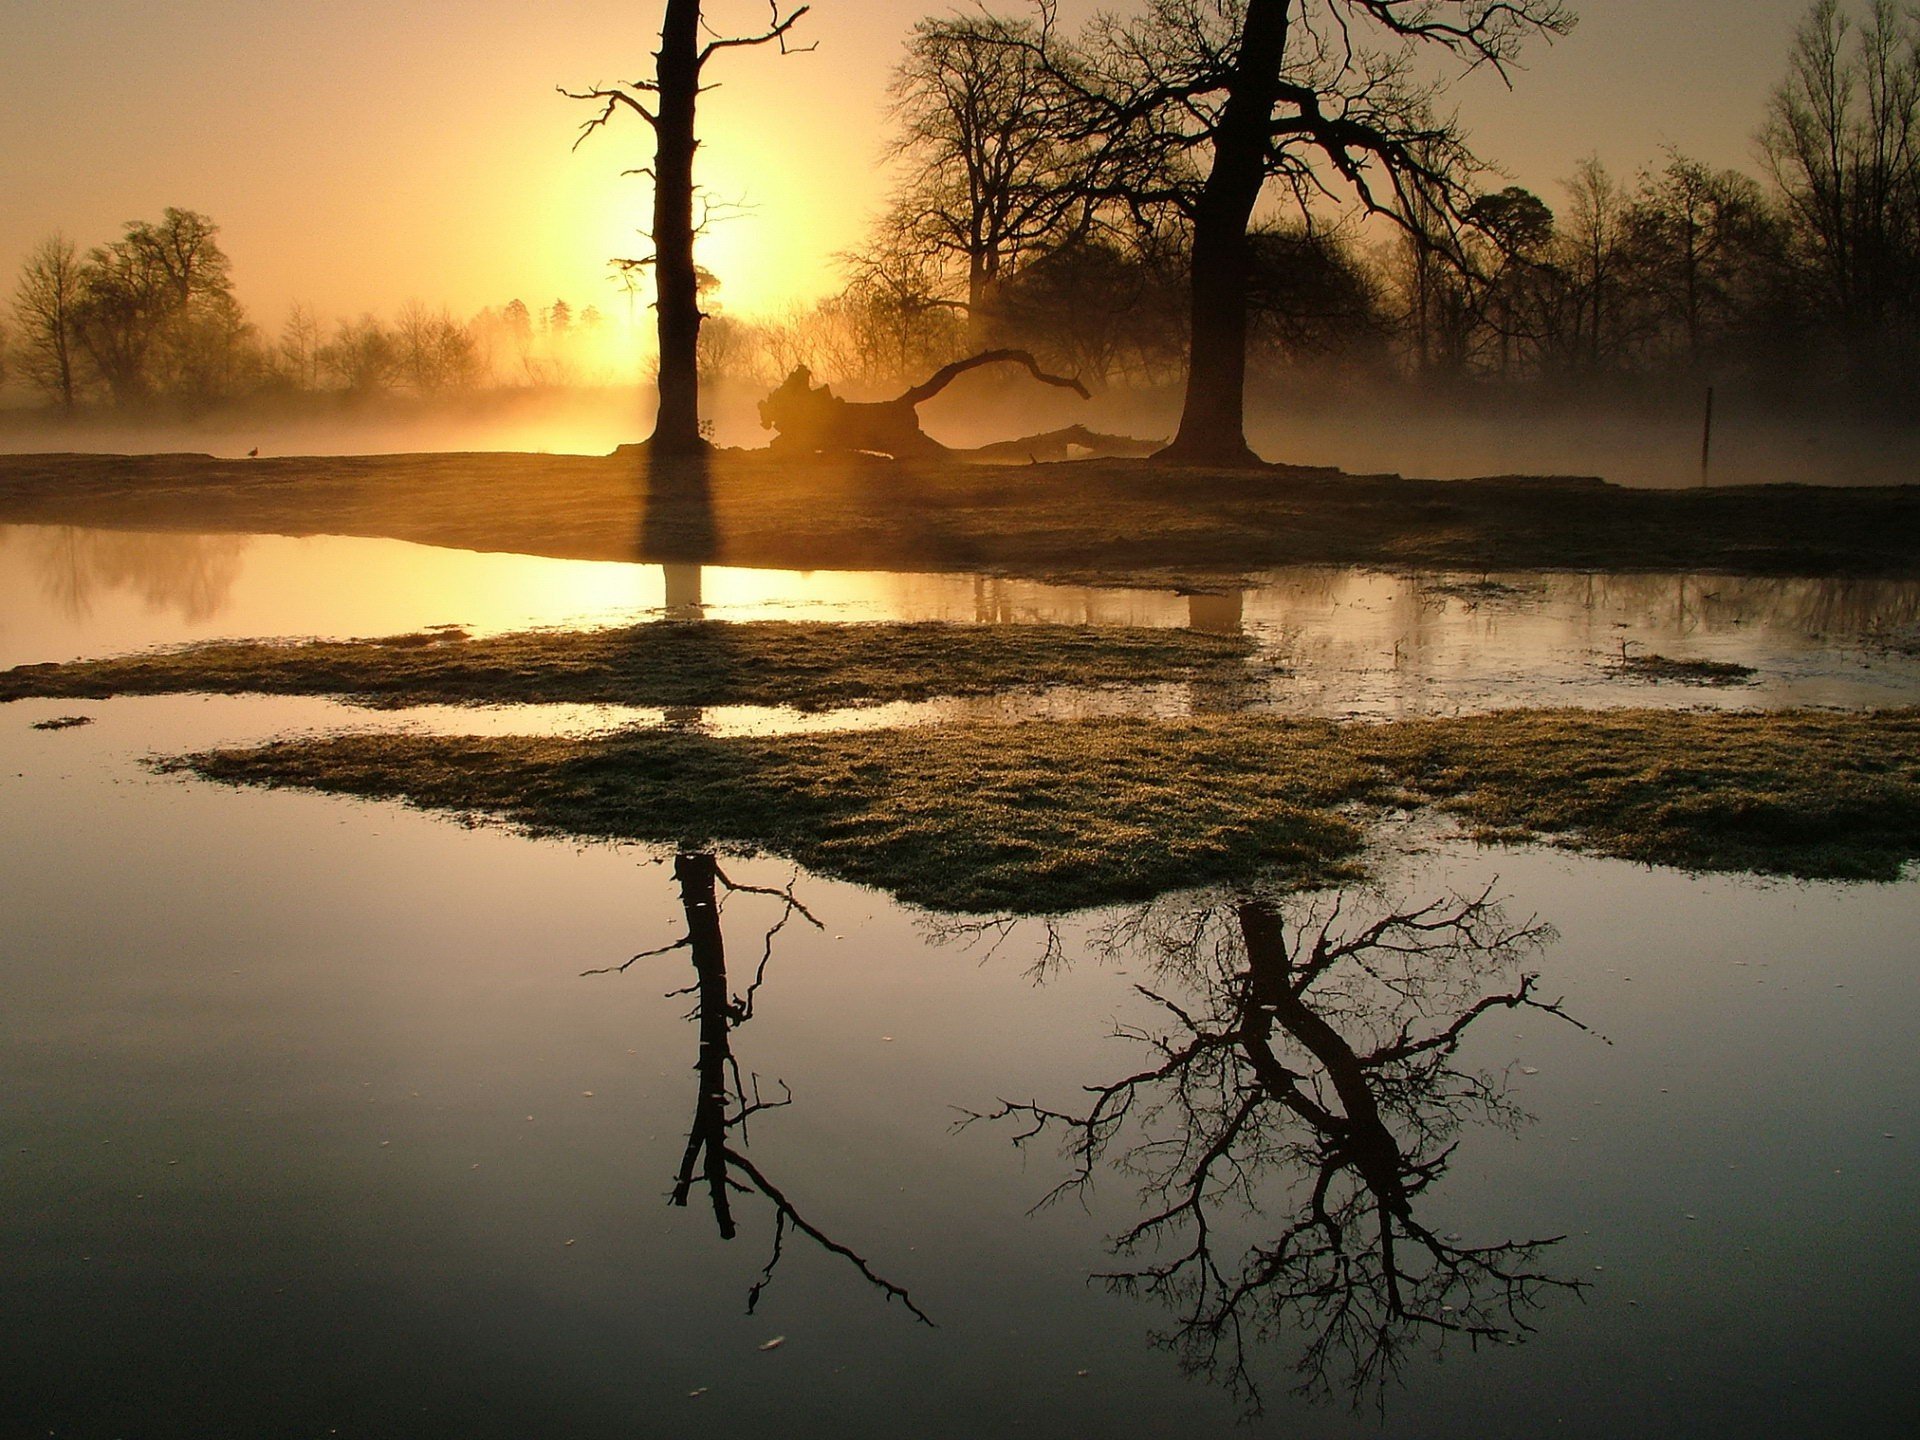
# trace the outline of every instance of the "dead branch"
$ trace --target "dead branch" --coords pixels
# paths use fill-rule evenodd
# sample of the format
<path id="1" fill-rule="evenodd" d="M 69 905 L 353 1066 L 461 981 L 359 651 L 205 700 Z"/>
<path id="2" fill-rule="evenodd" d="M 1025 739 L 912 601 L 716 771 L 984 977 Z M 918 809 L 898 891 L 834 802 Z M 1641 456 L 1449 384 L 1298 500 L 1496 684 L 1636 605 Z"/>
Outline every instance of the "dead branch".
<path id="1" fill-rule="evenodd" d="M 1056 376 L 1042 370 L 1031 352 L 1018 349 L 994 349 L 946 365 L 926 381 L 906 392 L 890 403 L 914 408 L 937 395 L 962 374 L 987 365 L 999 363 L 1016 363 L 1024 366 L 1035 379 L 1047 385 L 1072 390 L 1083 399 L 1091 399 L 1090 393 L 1080 379 Z"/>

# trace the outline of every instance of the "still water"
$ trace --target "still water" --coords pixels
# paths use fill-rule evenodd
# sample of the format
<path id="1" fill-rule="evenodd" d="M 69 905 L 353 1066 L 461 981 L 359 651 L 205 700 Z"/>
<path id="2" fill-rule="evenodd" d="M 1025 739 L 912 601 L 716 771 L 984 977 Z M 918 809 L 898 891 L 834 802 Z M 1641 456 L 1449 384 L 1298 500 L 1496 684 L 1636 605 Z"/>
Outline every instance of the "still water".
<path id="1" fill-rule="evenodd" d="M 65 527 L 0 526 L 0 666 L 118 653 L 156 645 L 217 638 L 387 635 L 448 623 L 481 634 L 538 626 L 594 626 L 673 618 L 1184 626 L 1250 635 L 1259 650 L 1245 684 L 1145 697 L 1148 708 L 1177 711 L 1258 708 L 1347 719 L 1454 713 L 1519 705 L 1869 706 L 1915 703 L 1920 690 L 1920 582 L 1541 572 L 1497 575 L 1401 574 L 1336 567 L 1297 567 L 1221 582 L 1205 593 L 1065 586 L 988 576 L 859 572 L 791 572 L 571 561 L 459 551 L 378 539 L 123 532 Z M 889 708 L 823 723 L 890 723 L 963 714 L 1087 713 L 1140 706 L 1142 697 L 1046 696 L 1037 676 L 1033 691 L 1006 700 Z M 1654 655 L 1749 665 L 1755 674 L 1738 686 L 1649 684 L 1621 674 L 1622 657 Z M 730 710 L 710 718 L 717 728 L 767 728 L 775 718 Z"/>
<path id="2" fill-rule="evenodd" d="M 928 915 L 775 861 L 531 840 L 382 805 L 153 776 L 142 757 L 339 721 L 348 711 L 304 701 L 169 697 L 0 708 L 0 1284 L 10 1322 L 0 1361 L 4 1433 L 79 1435 L 1169 1435 L 1830 1435 L 1909 1435 L 1919 1421 L 1920 1163 L 1914 967 L 1920 885 L 1840 886 L 1704 879 L 1531 848 L 1488 850 L 1422 827 L 1383 835 L 1373 889 L 1310 897 L 1199 891 L 1140 908 L 1005 925 Z M 49 598 L 45 531 L 0 540 L 7 664 L 223 634 L 376 633 L 443 621 L 498 629 L 666 608 L 662 573 L 331 541 L 240 540 L 184 569 L 118 556 Z M 1325 639 L 1365 661 L 1416 612 L 1458 652 L 1534 623 L 1563 638 L 1628 625 L 1665 653 L 1792 657 L 1833 686 L 1881 673 L 1874 616 L 1807 585 L 1691 581 L 1744 600 L 1737 624 L 1664 581 L 1608 580 L 1590 632 L 1563 576 L 1531 610 L 1486 587 L 1405 606 L 1401 577 L 1284 575 L 1241 599 L 1241 624 Z M 709 613 L 963 618 L 976 588 L 1013 616 L 1189 623 L 1187 597 L 1047 591 L 938 577 L 704 577 Z M 1360 945 L 1369 924 L 1432 906 L 1418 923 Z M 30 723 L 79 708 L 94 725 L 40 733 Z M 368 546 L 341 584 L 337 545 Z M 1209 1203 L 1180 1204 L 1198 1173 Z"/>

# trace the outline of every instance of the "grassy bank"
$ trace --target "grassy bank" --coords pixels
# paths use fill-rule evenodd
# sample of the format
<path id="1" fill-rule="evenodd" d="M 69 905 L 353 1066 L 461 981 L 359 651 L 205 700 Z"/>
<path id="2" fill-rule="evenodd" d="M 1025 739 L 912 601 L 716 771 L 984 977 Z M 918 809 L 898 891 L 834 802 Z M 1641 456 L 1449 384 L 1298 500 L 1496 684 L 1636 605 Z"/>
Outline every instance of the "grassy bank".
<path id="1" fill-rule="evenodd" d="M 1279 467 L 1253 473 L 1170 469 L 1128 459 L 1033 465 L 905 465 L 879 460 L 795 461 L 735 450 L 698 464 L 656 465 L 631 452 L 605 457 L 494 454 L 220 460 L 204 456 L 0 456 L 0 521 L 288 534 L 338 533 L 569 558 L 697 562 L 782 568 L 984 570 L 1032 576 L 1114 578 L 1240 573 L 1294 563 L 1348 563 L 1460 570 L 1559 568 L 1823 575 L 1920 573 L 1920 487 L 1838 488 L 1778 486 L 1676 491 L 1631 490 L 1591 480 L 1420 480 Z"/>
<path id="2" fill-rule="evenodd" d="M 328 695 L 370 706 L 560 702 L 646 706 L 787 705 L 800 709 L 995 693 L 1032 685 L 1095 687 L 1228 678 L 1240 674 L 1253 646 L 1246 638 L 1167 629 L 1049 625 L 969 626 L 928 623 L 843 625 L 797 622 L 649 624 L 583 632 L 537 631 L 474 639 L 457 632 L 435 631 L 370 640 L 291 643 L 234 642 L 88 661 L 26 666 L 0 672 L 0 702 L 27 697 L 104 698 L 116 695 L 196 692 Z"/>
<path id="3" fill-rule="evenodd" d="M 1691 868 L 1889 880 L 1920 850 L 1920 710 L 1876 714 L 1800 712 L 1766 715 L 1645 712 L 1528 711 L 1372 726 L 1250 717 L 1176 723 L 1127 720 L 968 726 L 745 739 L 646 730 L 586 741 L 367 735 L 281 741 L 259 749 L 215 751 L 168 763 L 210 778 L 405 800 L 430 809 L 489 815 L 540 833 L 773 850 L 821 872 L 876 885 L 920 905 L 951 910 L 1047 912 L 1111 902 L 1277 870 L 1320 881 L 1356 872 L 1367 814 L 1382 806 L 1439 807 L 1490 839 L 1548 838 L 1602 854 Z"/>

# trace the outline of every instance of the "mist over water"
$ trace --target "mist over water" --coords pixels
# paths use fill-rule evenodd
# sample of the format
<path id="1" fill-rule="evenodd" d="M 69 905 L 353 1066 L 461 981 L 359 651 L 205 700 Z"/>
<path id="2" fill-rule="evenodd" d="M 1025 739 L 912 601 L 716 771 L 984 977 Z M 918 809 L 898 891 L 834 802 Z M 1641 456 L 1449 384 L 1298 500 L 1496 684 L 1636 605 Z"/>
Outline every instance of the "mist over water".
<path id="1" fill-rule="evenodd" d="M 1440 479 L 1498 475 L 1592 475 L 1623 486 L 1664 489 L 1700 487 L 1705 394 L 1672 397 L 1661 403 L 1538 402 L 1495 406 L 1436 393 L 1415 399 L 1358 388 L 1340 394 L 1273 383 L 1249 396 L 1248 435 L 1258 453 L 1274 463 Z M 646 438 L 656 402 L 650 385 L 488 391 L 437 400 L 390 396 L 354 403 L 334 397 L 323 403 L 262 402 L 195 416 L 159 417 L 106 413 L 67 419 L 45 412 L 0 412 L 0 453 L 207 453 L 218 457 L 382 454 L 487 451 L 594 455 Z M 1920 479 L 1920 430 L 1895 421 L 1784 411 L 1756 397 L 1717 396 L 1707 484 L 1901 485 Z M 924 430 L 942 444 L 963 449 L 1081 425 L 1105 434 L 1164 441 L 1176 428 L 1181 398 L 1178 386 L 1107 389 L 1087 401 L 1016 378 L 969 375 L 920 409 Z M 756 407 L 769 388 L 756 381 L 723 378 L 702 392 L 716 444 L 752 449 L 770 442 Z M 898 393 L 884 386 L 835 385 L 835 393 L 860 401 Z"/>

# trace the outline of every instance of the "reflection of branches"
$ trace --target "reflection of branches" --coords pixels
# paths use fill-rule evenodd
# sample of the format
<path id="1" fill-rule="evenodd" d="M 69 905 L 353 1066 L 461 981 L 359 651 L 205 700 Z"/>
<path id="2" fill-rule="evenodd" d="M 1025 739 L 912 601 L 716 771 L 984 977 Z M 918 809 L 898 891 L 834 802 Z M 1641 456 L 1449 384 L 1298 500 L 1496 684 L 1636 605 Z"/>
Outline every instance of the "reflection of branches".
<path id="1" fill-rule="evenodd" d="M 1165 1017 L 1162 1026 L 1120 1032 L 1151 1051 L 1151 1063 L 1112 1083 L 1088 1087 L 1089 1103 L 1076 1111 L 1004 1101 L 984 1119 L 1015 1121 L 1017 1145 L 1047 1132 L 1060 1135 L 1073 1168 L 1040 1204 L 1089 1187 L 1103 1161 L 1141 1177 L 1148 1212 L 1113 1240 L 1116 1253 L 1145 1259 L 1102 1276 L 1114 1289 L 1153 1296 L 1178 1316 L 1165 1340 L 1189 1370 L 1224 1382 L 1256 1413 L 1261 1393 L 1248 1359 L 1255 1344 L 1287 1333 L 1302 1336 L 1300 1391 L 1327 1395 L 1343 1378 L 1356 1399 L 1383 1391 L 1416 1336 L 1502 1337 L 1532 1328 L 1527 1317 L 1549 1291 L 1582 1287 L 1535 1266 L 1547 1238 L 1468 1244 L 1436 1232 L 1416 1214 L 1416 1201 L 1447 1171 L 1461 1123 L 1471 1117 L 1511 1125 L 1519 1119 L 1497 1080 L 1461 1069 L 1456 1059 L 1469 1027 L 1494 1009 L 1536 1009 L 1571 1021 L 1558 1002 L 1539 998 L 1533 973 L 1488 993 L 1492 978 L 1553 938 L 1545 925 L 1509 922 L 1488 892 L 1393 911 L 1363 924 L 1348 920 L 1344 895 L 1284 903 L 1258 892 L 1170 908 L 1150 906 L 1112 922 L 1096 940 L 1152 956 L 1161 988 L 1136 987 Z M 1229 1203 L 1258 1217 L 1272 1177 L 1284 1180 L 1291 1218 L 1275 1234 L 1234 1246 L 1218 1235 Z M 1170 980 L 1192 993 L 1175 999 Z"/>
<path id="2" fill-rule="evenodd" d="M 995 958 L 1016 935 L 1023 937 L 1037 928 L 1040 937 L 1039 948 L 1026 973 L 1037 983 L 1042 983 L 1069 964 L 1063 940 L 1056 922 L 1052 917 L 996 916 L 954 917 L 934 916 L 922 921 L 920 927 L 932 943 L 940 945 L 957 944 L 964 948 L 984 946 L 979 963 L 983 965 Z"/>
<path id="3" fill-rule="evenodd" d="M 780 889 L 741 884 L 724 875 L 711 853 L 680 853 L 674 865 L 688 932 L 677 941 L 639 953 L 622 964 L 585 972 L 591 974 L 621 973 L 640 960 L 682 950 L 690 951 L 696 978 L 693 985 L 670 993 L 697 997 L 689 1017 L 699 1025 L 698 1088 L 693 1122 L 669 1198 L 673 1206 L 688 1206 L 696 1184 L 704 1185 L 720 1236 L 730 1241 L 738 1232 L 731 1205 L 734 1194 L 758 1193 L 774 1206 L 775 1225 L 771 1255 L 748 1295 L 748 1311 L 753 1312 L 783 1256 L 788 1228 L 796 1230 L 845 1260 L 890 1300 L 897 1298 L 921 1323 L 932 1323 L 906 1290 L 879 1275 L 859 1253 L 837 1242 L 806 1219 L 783 1192 L 730 1141 L 736 1134 L 744 1146 L 751 1116 L 791 1104 L 792 1094 L 781 1081 L 779 1099 L 763 1096 L 757 1074 L 744 1078 L 731 1049 L 731 1031 L 753 1017 L 755 998 L 765 979 L 776 937 L 798 916 L 819 930 L 822 923 L 794 896 L 792 882 Z M 753 979 L 742 995 L 729 990 L 722 926 L 722 890 L 728 896 L 745 894 L 777 899 L 784 905 L 778 919 L 765 931 Z"/>

